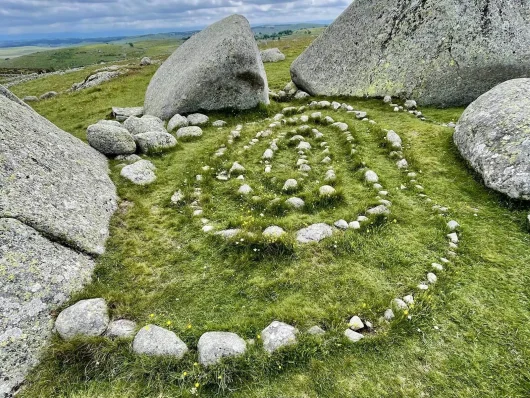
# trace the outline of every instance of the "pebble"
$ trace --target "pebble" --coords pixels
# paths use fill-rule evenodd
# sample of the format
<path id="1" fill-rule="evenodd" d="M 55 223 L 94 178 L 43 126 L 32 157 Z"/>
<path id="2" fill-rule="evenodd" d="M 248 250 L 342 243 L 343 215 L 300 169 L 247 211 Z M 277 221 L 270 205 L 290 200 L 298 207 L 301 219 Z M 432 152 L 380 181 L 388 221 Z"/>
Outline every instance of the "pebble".
<path id="1" fill-rule="evenodd" d="M 349 324 L 350 329 L 356 331 L 364 328 L 365 326 L 361 319 L 357 316 L 354 316 L 350 319 Z"/>
<path id="2" fill-rule="evenodd" d="M 368 170 L 367 172 L 366 170 L 364 177 L 366 182 L 371 183 L 376 183 L 379 181 L 379 177 L 378 176 L 374 171 L 370 170 Z"/>
<path id="3" fill-rule="evenodd" d="M 348 229 L 349 225 L 348 224 L 345 220 L 342 219 L 337 221 L 334 224 L 335 227 L 339 229 L 344 230 Z"/>
<path id="4" fill-rule="evenodd" d="M 433 273 L 428 273 L 427 275 L 427 279 L 430 284 L 433 284 L 437 282 L 437 276 Z"/>

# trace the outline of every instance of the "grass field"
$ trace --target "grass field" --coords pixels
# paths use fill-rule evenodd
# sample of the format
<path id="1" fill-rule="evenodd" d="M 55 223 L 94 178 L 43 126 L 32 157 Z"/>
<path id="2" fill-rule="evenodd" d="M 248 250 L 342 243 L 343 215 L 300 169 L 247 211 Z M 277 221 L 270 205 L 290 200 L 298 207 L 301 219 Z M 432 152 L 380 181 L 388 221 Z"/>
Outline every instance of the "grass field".
<path id="1" fill-rule="evenodd" d="M 120 177 L 118 161 L 109 163 L 122 203 L 113 220 L 106 253 L 98 261 L 94 282 L 72 298 L 71 303 L 83 298 L 104 297 L 110 305 L 112 317 L 133 319 L 141 326 L 151 323 L 174 330 L 192 349 L 182 361 L 141 357 L 131 354 L 130 341 L 112 341 L 102 338 L 66 342 L 54 338 L 40 365 L 31 373 L 21 397 L 186 397 L 190 396 L 279 397 L 527 397 L 530 390 L 530 235 L 525 221 L 530 205 L 510 201 L 485 188 L 460 157 L 452 141 L 453 131 L 438 124 L 457 120 L 463 109 L 422 109 L 429 121 L 423 122 L 406 113 L 396 113 L 380 101 L 336 98 L 368 113 L 377 125 L 356 120 L 344 112 L 322 111 L 326 115 L 347 123 L 358 151 L 352 158 L 344 136 L 329 126 L 315 125 L 326 137 L 338 178 L 335 184 L 340 196 L 332 201 L 320 201 L 315 193 L 327 168 L 322 163 L 321 143 L 307 137 L 313 148 L 307 157 L 313 169 L 306 178 L 295 170 L 296 152 L 287 139 L 300 124 L 275 129 L 274 135 L 285 133 L 270 176 L 264 174 L 260 157 L 270 141 L 262 139 L 247 151 L 242 147 L 272 122 L 263 118 L 272 117 L 284 107 L 303 103 L 271 104 L 269 108 L 239 113 L 211 113 L 211 120 L 224 119 L 230 124 L 223 130 L 207 127 L 200 141 L 180 142 L 176 149 L 160 155 L 147 157 L 157 166 L 157 182 L 147 187 L 132 186 Z M 109 116 L 111 106 L 141 106 L 145 90 L 157 66 L 132 69 L 129 74 L 98 87 L 35 103 L 35 109 L 60 127 L 84 140 L 87 125 Z M 364 166 L 376 170 L 393 203 L 390 217 L 373 219 L 359 231 L 340 232 L 316 245 L 300 246 L 287 239 L 279 247 L 259 239 L 259 231 L 272 223 L 282 226 L 290 235 L 310 223 L 352 219 L 377 202 L 373 188 L 362 181 Z M 196 343 L 203 332 L 215 330 L 231 331 L 256 342 L 243 357 L 208 369 L 196 365 Z M 280 89 L 289 81 L 289 64 L 314 38 L 308 35 L 268 43 L 262 47 L 280 47 L 288 57 L 285 62 L 265 65 L 271 88 Z M 295 325 L 302 332 L 296 345 L 269 356 L 261 349 L 260 331 L 275 319 Z M 201 231 L 201 222 L 191 216 L 190 195 L 199 185 L 202 190 L 201 202 L 206 216 L 218 229 L 239 226 L 257 234 L 243 242 L 224 241 Z M 446 221 L 456 219 L 461 225 L 458 255 L 438 276 L 438 282 L 423 294 L 415 288 L 431 269 L 430 264 L 447 254 Z M 395 130 L 404 140 L 404 154 L 432 202 L 420 198 L 405 173 L 397 169 L 384 142 L 382 128 Z M 300 213 L 267 204 L 275 196 L 287 199 L 280 186 L 290 176 L 300 180 L 302 187 L 298 193 L 311 205 Z M 254 189 L 259 201 L 237 195 L 238 181 L 217 182 L 214 171 L 226 169 L 236 160 L 246 167 L 245 180 Z M 64 75 L 13 87 L 19 97 L 68 86 L 79 76 Z M 354 345 L 342 337 L 352 314 L 373 322 L 375 331 Z M 380 318 L 393 299 L 414 292 L 417 301 L 407 314 L 396 311 L 396 320 L 389 324 Z M 241 140 L 230 146 L 225 156 L 216 160 L 211 156 L 239 123 L 243 125 Z M 187 194 L 187 205 L 174 206 L 169 199 L 178 188 Z M 316 323 L 328 331 L 324 337 L 312 337 L 303 332 Z M 450 207 L 447 217 L 435 214 L 432 210 L 433 203 Z M 197 174 L 205 175 L 200 185 L 195 178 Z M 208 164 L 213 171 L 202 170 Z"/>
<path id="2" fill-rule="evenodd" d="M 107 63 L 112 63 L 132 59 L 141 58 L 145 56 L 152 57 L 166 57 L 174 51 L 181 41 L 174 39 L 165 39 L 161 40 L 155 40 L 137 41 L 131 44 L 125 43 L 106 43 L 91 44 L 83 46 L 62 48 L 36 52 L 29 54 L 6 60 L 7 56 L 2 56 L 2 51 L 12 51 L 12 49 L 0 50 L 0 69 L 11 70 L 15 69 L 32 70 L 44 70 L 51 71 L 62 70 L 90 65 L 98 64 L 102 62 Z"/>

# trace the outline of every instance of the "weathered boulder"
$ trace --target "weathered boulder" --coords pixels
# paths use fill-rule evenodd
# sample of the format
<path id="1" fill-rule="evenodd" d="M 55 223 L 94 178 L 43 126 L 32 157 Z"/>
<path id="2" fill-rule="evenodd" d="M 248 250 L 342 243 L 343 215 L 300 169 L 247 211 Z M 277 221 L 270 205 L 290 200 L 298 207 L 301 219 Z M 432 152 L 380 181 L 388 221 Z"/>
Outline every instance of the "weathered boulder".
<path id="1" fill-rule="evenodd" d="M 136 335 L 133 342 L 133 353 L 155 356 L 171 356 L 180 359 L 188 352 L 188 348 L 184 342 L 173 332 L 155 325 L 147 325 L 141 329 Z"/>
<path id="2" fill-rule="evenodd" d="M 421 105 L 450 106 L 468 104 L 499 83 L 510 79 L 530 76 L 530 47 L 530 16 L 527 2 L 508 2 L 501 0 L 466 2 L 460 0 L 382 1 L 358 0 L 353 2 L 291 66 L 292 79 L 298 87 L 313 95 L 338 95 L 380 97 L 388 95 L 405 98 L 414 98 Z"/>
<path id="3" fill-rule="evenodd" d="M 203 133 L 203 131 L 200 127 L 196 126 L 190 126 L 186 127 L 183 127 L 178 130 L 176 134 L 177 138 L 182 139 L 187 139 L 201 137 Z"/>
<path id="4" fill-rule="evenodd" d="M 108 175 L 107 161 L 104 156 L 43 118 L 8 91 L 0 87 L 0 157 L 2 161 L 0 168 L 0 264 L 0 349 L 0 396 L 7 394 L 22 381 L 28 370 L 38 362 L 40 351 L 50 336 L 53 325 L 50 312 L 65 302 L 71 293 L 80 289 L 89 281 L 95 264 L 91 256 L 103 252 L 110 218 L 116 207 L 116 191 Z"/>
<path id="5" fill-rule="evenodd" d="M 277 321 L 273 321 L 270 325 L 265 328 L 261 333 L 264 348 L 269 354 L 283 347 L 291 345 L 296 344 L 297 338 L 298 330 L 294 327 L 285 323 Z"/>
<path id="6" fill-rule="evenodd" d="M 164 123 L 161 119 L 147 115 L 145 115 L 140 118 L 135 116 L 131 116 L 124 121 L 124 126 L 131 134 L 135 135 L 143 133 L 152 132 L 167 132 L 164 126 Z"/>
<path id="7" fill-rule="evenodd" d="M 187 116 L 187 120 L 190 126 L 203 126 L 207 125 L 209 121 L 209 117 L 203 114 L 199 113 L 195 113 Z"/>
<path id="8" fill-rule="evenodd" d="M 0 217 L 17 219 L 29 226 L 59 241 L 88 253 L 96 254 L 104 252 L 104 244 L 108 234 L 108 222 L 116 207 L 116 190 L 108 175 L 108 165 L 105 157 L 78 139 L 63 131 L 25 105 L 22 106 L 0 95 L 0 155 L 2 162 L 0 169 L 0 184 L 2 191 L 0 198 Z"/>
<path id="9" fill-rule="evenodd" d="M 177 145 L 177 141 L 175 137 L 170 134 L 166 132 L 154 131 L 138 134 L 134 136 L 140 152 L 145 153 L 153 153 L 158 152 L 175 147 Z"/>
<path id="10" fill-rule="evenodd" d="M 145 100 L 145 112 L 168 121 L 175 114 L 190 113 L 200 110 L 216 110 L 225 108 L 242 109 L 250 109 L 261 103 L 269 104 L 267 79 L 259 51 L 248 21 L 241 15 L 232 15 L 210 26 L 201 32 L 193 36 L 179 47 L 159 68 L 152 79 L 147 90 Z"/>
<path id="11" fill-rule="evenodd" d="M 454 135 L 454 141 L 463 157 L 467 160 L 473 169 L 481 175 L 487 187 L 503 193 L 512 198 L 530 200 L 530 79 L 515 79 L 501 84 L 484 94 L 475 101 L 465 110 L 456 127 Z"/>
<path id="12" fill-rule="evenodd" d="M 188 127 L 189 123 L 187 118 L 179 114 L 175 114 L 169 121 L 167 127 L 167 131 L 171 132 L 176 129 L 179 129 L 183 127 Z"/>
<path id="13" fill-rule="evenodd" d="M 240 337 L 237 334 L 228 332 L 206 332 L 200 338 L 197 346 L 199 357 L 199 363 L 205 366 L 213 365 L 219 362 L 222 358 L 229 357 L 233 357 L 243 355 L 246 351 L 246 342 Z"/>
<path id="14" fill-rule="evenodd" d="M 68 340 L 78 336 L 101 336 L 106 330 L 109 323 L 108 309 L 105 300 L 101 298 L 82 300 L 60 312 L 55 323 L 55 327 L 60 336 L 64 339 Z"/>
<path id="15" fill-rule="evenodd" d="M 50 314 L 52 310 L 64 303 L 72 292 L 79 290 L 90 281 L 95 264 L 91 257 L 52 241 L 42 236 L 37 230 L 13 218 L 0 218 L 0 268 L 4 270 L 0 277 L 0 373 L 0 398 L 9 395 L 10 391 L 22 382 L 28 371 L 38 363 L 41 348 L 45 346 L 52 333 L 53 320 Z"/>
<path id="16" fill-rule="evenodd" d="M 90 145 L 105 155 L 111 156 L 114 155 L 124 155 L 133 154 L 136 150 L 136 144 L 134 139 L 127 129 L 107 123 L 113 121 L 105 121 L 103 122 L 99 122 L 88 127 L 87 132 L 87 140 Z"/>
<path id="17" fill-rule="evenodd" d="M 261 58 L 264 63 L 271 62 L 277 62 L 285 60 L 285 55 L 277 48 L 270 48 L 272 49 L 268 49 L 261 51 Z"/>

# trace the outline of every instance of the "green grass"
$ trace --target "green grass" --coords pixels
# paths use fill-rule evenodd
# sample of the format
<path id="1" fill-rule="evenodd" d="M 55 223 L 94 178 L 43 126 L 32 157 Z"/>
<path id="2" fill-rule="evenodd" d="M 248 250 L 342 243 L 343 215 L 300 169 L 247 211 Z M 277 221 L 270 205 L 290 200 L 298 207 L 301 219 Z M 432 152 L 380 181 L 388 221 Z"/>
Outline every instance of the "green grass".
<path id="1" fill-rule="evenodd" d="M 148 40 L 135 42 L 132 47 L 127 43 L 106 43 L 91 44 L 82 46 L 61 48 L 35 52 L 6 60 L 7 56 L 0 56 L 0 70 L 4 69 L 11 70 L 15 69 L 30 70 L 46 70 L 51 71 L 58 70 L 62 70 L 96 64 L 103 62 L 108 63 L 113 63 L 125 60 L 129 60 L 140 59 L 145 56 L 154 57 L 166 57 L 173 52 L 182 41 L 174 39 L 163 39 L 161 40 Z"/>
<path id="2" fill-rule="evenodd" d="M 151 322 L 175 331 L 193 350 L 182 362 L 133 356 L 129 341 L 114 342 L 101 338 L 68 342 L 54 338 L 41 364 L 31 373 L 21 397 L 163 397 L 192 396 L 191 390 L 198 381 L 200 396 L 264 397 L 526 397 L 530 388 L 530 268 L 529 235 L 525 220 L 530 206 L 509 201 L 486 188 L 466 166 L 452 142 L 452 130 L 435 123 L 457 120 L 463 109 L 422 109 L 431 122 L 421 121 L 405 113 L 395 113 L 380 101 L 340 99 L 368 112 L 378 125 L 357 121 L 344 112 L 322 111 L 327 115 L 349 124 L 359 152 L 352 160 L 342 135 L 330 127 L 318 126 L 330 144 L 343 200 L 331 205 L 319 204 L 314 193 L 325 169 L 317 161 L 321 158 L 318 142 L 311 140 L 311 178 L 305 178 L 298 194 L 316 205 L 304 211 L 294 212 L 253 203 L 234 194 L 239 185 L 233 180 L 222 184 L 202 169 L 203 164 L 227 169 L 235 159 L 246 167 L 246 180 L 262 197 L 285 197 L 280 188 L 286 178 L 296 175 L 294 150 L 284 144 L 273 161 L 274 181 L 263 173 L 259 157 L 267 146 L 264 139 L 246 152 L 242 147 L 271 121 L 263 121 L 291 104 L 275 104 L 252 112 L 211 114 L 211 119 L 221 118 L 230 124 L 222 131 L 209 127 L 200 140 L 180 143 L 177 149 L 149 159 L 157 166 L 157 182 L 147 187 L 132 186 L 120 177 L 118 161 L 109 162 L 122 203 L 113 219 L 106 254 L 99 258 L 93 283 L 72 298 L 70 304 L 81 298 L 104 297 L 110 305 L 112 318 L 127 317 L 143 325 Z M 196 185 L 195 175 L 204 174 L 202 203 L 207 217 L 219 228 L 242 225 L 250 232 L 258 232 L 265 226 L 278 223 L 291 233 L 307 224 L 319 221 L 351 220 L 375 201 L 375 192 L 362 181 L 361 160 L 378 173 L 393 202 L 392 214 L 388 220 L 376 220 L 359 232 L 339 234 L 317 245 L 299 246 L 288 240 L 278 249 L 256 237 L 236 245 L 202 233 L 200 221 L 192 218 L 190 207 L 172 205 L 169 198 L 178 189 L 190 193 Z M 127 75 L 96 88 L 35 103 L 35 109 L 62 128 L 84 140 L 86 126 L 109 115 L 111 106 L 140 106 L 154 67 L 134 69 Z M 400 313 L 391 325 L 379 319 L 393 298 L 411 292 L 447 248 L 444 225 L 452 217 L 462 225 L 458 258 L 441 274 L 435 288 L 418 295 L 410 322 Z M 203 332 L 223 329 L 257 341 L 245 357 L 208 369 L 196 366 L 196 343 Z M 297 345 L 268 357 L 261 349 L 258 334 L 275 318 L 295 325 L 302 331 L 317 323 L 329 331 L 323 339 L 302 335 Z M 394 129 L 404 140 L 405 155 L 433 203 L 427 203 L 412 190 L 395 190 L 407 181 L 406 174 L 397 170 L 384 145 L 380 128 Z M 310 41 L 298 38 L 280 43 L 289 60 L 266 66 L 272 89 L 282 88 L 289 80 L 288 64 Z M 350 344 L 341 336 L 352 314 L 373 321 L 376 331 L 357 344 Z M 68 75 L 17 85 L 14 92 L 23 95 L 70 85 Z M 211 157 L 236 125 L 245 123 L 241 137 L 219 161 Z M 434 202 L 450 207 L 449 217 L 436 216 L 430 208 Z M 297 126 L 285 126 L 286 133 Z"/>

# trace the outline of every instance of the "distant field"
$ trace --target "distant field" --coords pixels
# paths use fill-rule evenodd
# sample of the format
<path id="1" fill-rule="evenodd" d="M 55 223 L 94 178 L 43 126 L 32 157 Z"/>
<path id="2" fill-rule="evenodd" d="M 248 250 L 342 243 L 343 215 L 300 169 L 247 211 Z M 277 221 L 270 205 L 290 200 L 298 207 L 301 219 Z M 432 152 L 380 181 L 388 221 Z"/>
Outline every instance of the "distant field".
<path id="1" fill-rule="evenodd" d="M 19 54 L 20 56 L 6 60 L 7 56 L 1 56 L 0 65 L 0 70 L 13 70 L 17 69 L 30 70 L 46 70 L 51 71 L 60 70 L 96 64 L 121 61 L 132 58 L 166 56 L 176 49 L 182 41 L 175 39 L 164 39 L 160 40 L 149 40 L 132 43 L 108 44 L 104 43 L 81 46 L 39 51 L 27 55 Z M 13 52 L 20 51 L 20 48 L 12 48 L 0 49 L 0 55 L 8 51 Z"/>
<path id="2" fill-rule="evenodd" d="M 0 48 L 0 58 L 2 61 L 8 58 L 14 58 L 34 53 L 39 52 L 50 50 L 50 47 L 28 46 L 24 46 L 22 47 Z"/>

